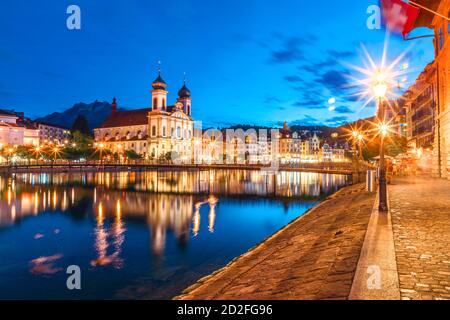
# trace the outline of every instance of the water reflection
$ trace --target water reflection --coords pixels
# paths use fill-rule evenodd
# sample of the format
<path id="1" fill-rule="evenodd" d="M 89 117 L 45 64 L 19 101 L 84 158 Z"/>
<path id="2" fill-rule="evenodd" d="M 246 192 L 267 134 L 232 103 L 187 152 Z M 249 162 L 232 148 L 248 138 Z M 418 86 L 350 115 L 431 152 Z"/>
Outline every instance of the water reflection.
<path id="1" fill-rule="evenodd" d="M 87 267 L 89 271 L 101 273 L 110 270 L 127 272 L 117 279 L 147 275 L 147 286 L 158 291 L 148 293 L 149 297 L 167 298 L 176 291 L 172 287 L 176 284 L 180 290 L 191 282 L 223 265 L 268 236 L 315 204 L 318 199 L 333 192 L 347 183 L 347 176 L 281 172 L 275 175 L 267 175 L 258 171 L 213 171 L 173 172 L 54 174 L 23 174 L 12 176 L 0 176 L 0 245 L 7 245 L 13 234 L 23 246 L 12 245 L 0 253 L 0 259 L 10 259 L 13 266 L 24 259 L 21 255 L 14 260 L 16 251 L 25 256 L 28 263 L 28 273 L 34 276 L 49 276 L 63 272 L 62 266 L 75 263 Z M 25 238 L 18 227 L 24 221 L 32 222 L 32 238 Z M 287 213 L 289 206 L 299 203 L 294 212 Z M 146 256 L 154 258 L 150 266 L 144 262 Z M 7 279 L 0 269 L 0 281 Z M 261 197 L 274 199 L 269 204 Z M 93 293 L 94 298 L 111 296 L 99 295 Z M 46 228 L 55 218 L 57 223 Z M 285 206 L 284 214 L 277 209 Z M 61 261 L 75 257 L 79 260 Z M 14 230 L 8 234 L 2 231 Z M 78 242 L 85 244 L 78 247 Z"/>
<path id="2" fill-rule="evenodd" d="M 2 177 L 0 181 L 0 188 L 5 188 L 8 182 L 13 189 L 16 180 L 26 184 L 35 185 L 55 185 L 72 184 L 87 186 L 99 186 L 111 189 L 183 194 L 245 195 L 279 197 L 317 197 L 324 193 L 328 194 L 337 186 L 345 184 L 348 178 L 344 175 L 332 175 L 315 173 L 293 172 L 287 172 L 283 171 L 275 173 L 261 171 L 239 170 L 210 170 L 206 171 L 164 171 L 105 173 L 43 174 L 18 174 L 15 179 Z M 94 191 L 94 201 L 97 195 Z M 73 192 L 71 197 L 73 201 Z"/>
<path id="3" fill-rule="evenodd" d="M 175 172 L 142 172 L 63 174 L 21 174 L 8 177 L 0 176 L 0 227 L 12 224 L 17 220 L 29 215 L 36 215 L 45 211 L 64 211 L 70 210 L 83 215 L 85 200 L 92 198 L 93 210 L 96 214 L 98 234 L 101 238 L 105 217 L 113 217 L 115 222 L 105 233 L 114 235 L 114 243 L 118 245 L 123 242 L 124 230 L 122 216 L 145 217 L 151 228 L 155 252 L 159 252 L 163 249 L 166 230 L 170 227 L 181 242 L 191 223 L 193 236 L 198 234 L 200 223 L 200 210 L 202 206 L 209 206 L 208 229 L 213 233 L 216 215 L 215 208 L 220 196 L 259 196 L 281 198 L 303 198 L 314 199 L 330 194 L 347 183 L 348 177 L 342 175 L 290 172 L 280 172 L 276 174 L 266 174 L 260 171 L 230 170 L 209 170 L 211 171 Z"/>

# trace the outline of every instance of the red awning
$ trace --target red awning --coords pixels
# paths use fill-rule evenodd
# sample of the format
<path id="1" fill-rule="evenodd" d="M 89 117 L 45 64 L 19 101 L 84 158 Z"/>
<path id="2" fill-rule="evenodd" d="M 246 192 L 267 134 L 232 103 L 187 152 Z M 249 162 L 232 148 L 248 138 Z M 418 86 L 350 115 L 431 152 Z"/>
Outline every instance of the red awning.
<path id="1" fill-rule="evenodd" d="M 414 28 L 422 27 L 426 27 L 431 28 L 431 24 L 433 19 L 434 19 L 435 15 L 432 13 L 423 9 L 420 9 L 419 15 L 414 24 Z M 442 0 L 415 0 L 413 1 L 431 10 L 436 11 L 441 1 Z"/>

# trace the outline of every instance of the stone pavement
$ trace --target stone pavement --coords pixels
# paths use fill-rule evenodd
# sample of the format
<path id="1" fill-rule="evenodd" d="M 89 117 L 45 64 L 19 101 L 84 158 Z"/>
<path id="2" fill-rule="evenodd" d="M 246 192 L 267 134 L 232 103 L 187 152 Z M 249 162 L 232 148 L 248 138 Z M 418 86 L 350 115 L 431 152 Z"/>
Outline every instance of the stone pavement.
<path id="1" fill-rule="evenodd" d="M 363 185 L 356 185 L 342 190 L 301 217 L 256 247 L 212 275 L 200 280 L 175 299 L 235 299 L 239 300 L 252 299 L 260 300 L 265 299 L 347 299 L 349 295 L 375 198 L 374 194 L 365 193 Z"/>
<path id="2" fill-rule="evenodd" d="M 401 298 L 405 300 L 414 299 L 450 299 L 450 181 L 420 176 L 418 177 L 408 177 L 396 178 L 389 187 L 389 194 L 396 256 Z"/>

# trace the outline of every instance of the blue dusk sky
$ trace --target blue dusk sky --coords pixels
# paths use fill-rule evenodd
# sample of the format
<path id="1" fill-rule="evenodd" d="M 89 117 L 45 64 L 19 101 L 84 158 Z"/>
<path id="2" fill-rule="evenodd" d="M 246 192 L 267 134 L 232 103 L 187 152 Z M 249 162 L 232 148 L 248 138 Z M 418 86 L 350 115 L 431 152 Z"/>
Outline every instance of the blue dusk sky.
<path id="1" fill-rule="evenodd" d="M 151 82 L 157 77 L 157 61 L 162 61 L 162 76 L 168 84 L 169 103 L 174 103 L 183 81 L 183 73 L 187 72 L 188 86 L 192 93 L 194 120 L 203 120 L 204 126 L 224 126 L 241 123 L 274 126 L 284 121 L 304 125 L 323 124 L 333 126 L 352 120 L 372 115 L 375 109 L 373 105 L 360 111 L 362 103 L 349 96 L 349 90 L 341 88 L 348 81 L 342 74 L 348 72 L 344 62 L 362 66 L 361 44 L 365 44 L 375 59 L 379 60 L 386 36 L 384 30 L 369 30 L 366 25 L 368 6 L 379 2 L 375 0 L 322 0 L 318 1 L 296 0 L 267 1 L 263 0 L 121 0 L 56 0 L 15 0 L 0 2 L 0 108 L 22 111 L 32 118 L 67 109 L 77 102 L 110 101 L 116 96 L 120 107 L 133 109 L 149 107 L 151 102 Z M 431 38 L 407 42 L 392 34 L 389 43 L 389 55 L 391 59 L 412 46 L 402 63 L 409 63 L 411 72 L 408 76 L 409 84 L 414 81 L 421 69 L 434 58 Z M 67 7 L 76 3 L 81 9 L 81 30 L 70 30 L 66 27 Z M 336 110 L 329 112 L 327 100 L 336 97 Z M 426 29 L 412 33 L 431 33 Z"/>

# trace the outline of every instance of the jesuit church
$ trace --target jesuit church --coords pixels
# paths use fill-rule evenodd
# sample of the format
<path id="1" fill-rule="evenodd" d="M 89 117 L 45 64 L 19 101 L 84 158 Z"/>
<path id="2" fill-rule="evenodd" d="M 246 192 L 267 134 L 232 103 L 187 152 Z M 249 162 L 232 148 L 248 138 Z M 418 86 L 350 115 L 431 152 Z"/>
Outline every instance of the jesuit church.
<path id="1" fill-rule="evenodd" d="M 165 156 L 169 153 L 174 152 L 182 159 L 191 159 L 193 148 L 194 125 L 191 115 L 191 94 L 184 81 L 183 87 L 178 92 L 177 101 L 172 105 L 167 105 L 167 83 L 162 79 L 160 69 L 157 78 L 152 84 L 152 93 L 151 108 L 122 111 L 117 111 L 117 101 L 113 98 L 111 114 L 100 127 L 93 130 L 96 143 L 103 143 L 107 149 L 120 154 L 127 150 L 133 150 L 147 159 L 158 159 Z"/>

